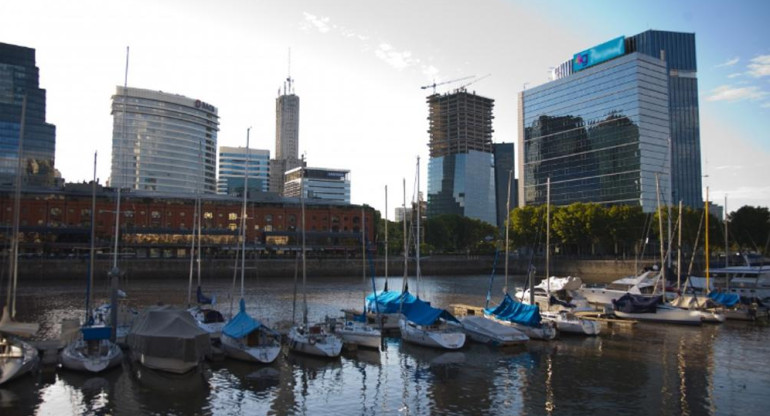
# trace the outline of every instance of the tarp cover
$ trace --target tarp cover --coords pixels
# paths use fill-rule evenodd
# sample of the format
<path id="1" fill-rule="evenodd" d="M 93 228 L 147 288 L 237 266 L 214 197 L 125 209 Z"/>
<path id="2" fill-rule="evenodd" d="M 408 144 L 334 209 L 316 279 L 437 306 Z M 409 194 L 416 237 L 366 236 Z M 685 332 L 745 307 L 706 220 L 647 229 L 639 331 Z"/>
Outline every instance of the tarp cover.
<path id="1" fill-rule="evenodd" d="M 210 337 L 209 333 L 201 329 L 188 311 L 174 308 L 169 306 L 154 306 L 144 311 L 132 326 L 127 337 L 127 344 L 131 349 L 153 357 L 181 359 L 185 361 L 195 361 L 201 359 L 211 351 Z"/>
<path id="2" fill-rule="evenodd" d="M 718 303 L 727 307 L 731 307 L 735 305 L 740 302 L 740 295 L 736 294 L 712 291 L 708 296 L 713 300 Z"/>
<path id="3" fill-rule="evenodd" d="M 416 297 L 408 292 L 386 291 L 378 291 L 375 302 L 375 295 L 373 292 L 366 297 L 366 308 L 367 312 L 376 313 L 386 313 L 390 314 L 399 312 L 401 303 L 408 304 L 415 301 Z"/>
<path id="4" fill-rule="evenodd" d="M 521 303 L 515 300 L 507 293 L 506 293 L 501 303 L 495 308 L 486 309 L 485 313 L 492 315 L 498 319 L 513 322 L 532 327 L 539 327 L 541 323 L 541 317 L 538 305 L 530 305 Z"/>
<path id="5" fill-rule="evenodd" d="M 566 277 L 558 277 L 552 276 L 547 279 L 543 279 L 539 284 L 534 287 L 539 288 L 545 290 L 549 290 L 549 280 L 550 282 L 550 291 L 569 290 L 578 290 L 582 287 L 582 282 L 581 278 L 577 277 L 570 276 Z"/>
<path id="6" fill-rule="evenodd" d="M 433 308 L 429 302 L 423 301 L 416 297 L 413 302 L 403 304 L 402 312 L 410 322 L 420 325 L 431 325 L 441 318 L 450 321 L 459 322 L 454 316 L 444 309 Z"/>
<path id="7" fill-rule="evenodd" d="M 239 304 L 240 309 L 238 313 L 223 327 L 222 331 L 224 334 L 233 338 L 241 338 L 260 328 L 272 333 L 272 331 L 262 325 L 262 323 L 248 315 L 245 310 L 245 303 L 244 299 L 241 299 Z"/>
<path id="8" fill-rule="evenodd" d="M 627 313 L 656 313 L 657 309 L 657 305 L 662 304 L 662 297 L 660 296 L 649 297 L 627 293 L 623 295 L 623 296 L 616 300 L 612 300 L 614 306 L 614 310 Z"/>

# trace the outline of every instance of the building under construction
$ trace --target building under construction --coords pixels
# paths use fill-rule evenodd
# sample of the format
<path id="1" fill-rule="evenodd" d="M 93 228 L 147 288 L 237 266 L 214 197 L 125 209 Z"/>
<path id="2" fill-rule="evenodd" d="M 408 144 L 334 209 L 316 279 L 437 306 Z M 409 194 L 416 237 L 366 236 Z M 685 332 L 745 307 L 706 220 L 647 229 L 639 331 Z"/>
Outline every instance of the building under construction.
<path id="1" fill-rule="evenodd" d="M 495 224 L 496 220 L 494 165 L 492 137 L 492 112 L 494 100 L 476 95 L 461 88 L 450 94 L 433 94 L 427 98 L 429 109 L 429 152 L 430 158 L 428 170 L 428 218 L 446 214 L 456 214 Z"/>

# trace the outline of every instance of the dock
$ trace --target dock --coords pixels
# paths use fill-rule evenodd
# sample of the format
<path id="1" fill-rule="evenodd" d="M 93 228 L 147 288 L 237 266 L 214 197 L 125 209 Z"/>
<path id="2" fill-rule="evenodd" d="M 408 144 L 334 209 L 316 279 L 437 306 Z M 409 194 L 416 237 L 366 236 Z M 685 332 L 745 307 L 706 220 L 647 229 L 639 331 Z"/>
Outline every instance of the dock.
<path id="1" fill-rule="evenodd" d="M 576 312 L 575 315 L 583 319 L 585 319 L 599 322 L 608 327 L 631 327 L 637 323 L 637 320 L 619 319 L 598 311 L 587 311 L 583 312 Z M 450 304 L 453 313 L 456 317 L 473 316 L 484 316 L 484 308 L 466 304 Z"/>

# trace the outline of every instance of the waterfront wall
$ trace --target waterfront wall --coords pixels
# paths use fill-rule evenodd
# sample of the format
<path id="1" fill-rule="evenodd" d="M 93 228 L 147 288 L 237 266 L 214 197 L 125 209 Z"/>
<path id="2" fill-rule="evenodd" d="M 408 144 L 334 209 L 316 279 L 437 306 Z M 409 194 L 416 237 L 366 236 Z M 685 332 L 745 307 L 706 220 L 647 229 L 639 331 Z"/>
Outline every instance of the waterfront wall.
<path id="1" fill-rule="evenodd" d="M 602 283 L 633 274 L 636 268 L 634 260 L 591 260 L 559 259 L 551 263 L 550 274 L 560 276 L 578 276 L 589 283 Z M 88 263 L 87 259 L 21 259 L 19 263 L 19 278 L 26 280 L 70 279 L 88 275 Z M 493 256 L 431 256 L 421 260 L 421 271 L 424 276 L 439 275 L 475 275 L 491 273 L 494 261 Z M 132 280 L 174 278 L 183 278 L 189 275 L 190 259 L 128 259 L 120 262 L 119 266 L 126 278 Z M 308 258 L 307 263 L 307 277 L 356 277 L 362 275 L 362 263 L 360 258 Z M 296 263 L 294 259 L 250 259 L 246 261 L 247 276 L 294 278 Z M 203 279 L 232 279 L 234 272 L 234 259 L 203 259 L 201 272 Z M 529 259 L 510 258 L 509 263 L 509 274 L 518 276 L 526 274 Z M 112 266 L 112 260 L 100 259 L 95 262 L 95 279 L 104 278 Z M 403 276 L 403 259 L 393 258 L 388 262 L 388 276 Z M 373 261 L 376 276 L 385 276 L 385 259 L 377 259 Z M 544 259 L 535 259 L 536 277 L 545 277 Z M 504 272 L 504 258 L 499 258 L 497 264 L 497 275 L 502 276 Z M 408 267 L 409 276 L 414 276 L 414 262 L 410 261 Z M 371 266 L 367 263 L 367 275 Z"/>

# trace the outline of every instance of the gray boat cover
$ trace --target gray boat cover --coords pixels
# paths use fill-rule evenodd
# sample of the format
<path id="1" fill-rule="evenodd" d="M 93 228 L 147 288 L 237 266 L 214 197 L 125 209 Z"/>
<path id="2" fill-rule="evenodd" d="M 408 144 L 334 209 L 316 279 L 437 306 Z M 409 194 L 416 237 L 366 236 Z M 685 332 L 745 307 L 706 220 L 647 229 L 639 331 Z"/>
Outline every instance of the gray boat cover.
<path id="1" fill-rule="evenodd" d="M 195 320 L 188 311 L 167 306 L 154 306 L 144 311 L 132 326 L 127 337 L 127 343 L 130 348 L 149 356 L 164 358 L 174 358 L 186 361 L 199 361 L 211 352 L 210 334 L 199 327 Z"/>

